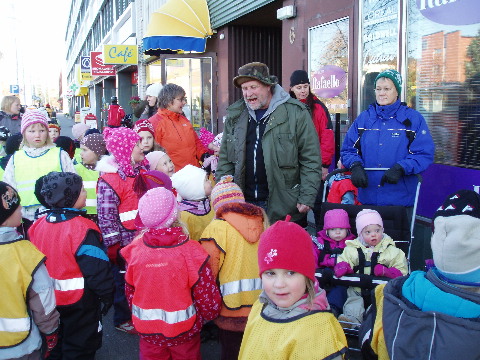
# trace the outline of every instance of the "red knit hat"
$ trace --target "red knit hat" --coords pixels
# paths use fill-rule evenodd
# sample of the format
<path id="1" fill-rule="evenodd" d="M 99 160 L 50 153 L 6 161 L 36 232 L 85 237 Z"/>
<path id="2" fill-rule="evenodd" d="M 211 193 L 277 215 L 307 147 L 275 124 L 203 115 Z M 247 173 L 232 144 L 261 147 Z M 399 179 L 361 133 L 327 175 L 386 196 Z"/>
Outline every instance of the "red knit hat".
<path id="1" fill-rule="evenodd" d="M 153 126 L 147 119 L 143 119 L 136 122 L 133 129 L 137 134 L 143 131 L 147 131 L 149 132 L 154 136 L 155 131 Z"/>
<path id="2" fill-rule="evenodd" d="M 311 237 L 301 226 L 289 221 L 291 217 L 288 214 L 285 221 L 278 221 L 261 234 L 258 252 L 259 275 L 270 269 L 286 269 L 292 271 L 298 272 L 315 281 L 315 263 Z"/>
<path id="3" fill-rule="evenodd" d="M 326 212 L 324 216 L 324 225 L 323 229 L 325 230 L 332 229 L 336 228 L 351 229 L 351 225 L 350 225 L 348 213 L 342 209 L 333 209 Z"/>

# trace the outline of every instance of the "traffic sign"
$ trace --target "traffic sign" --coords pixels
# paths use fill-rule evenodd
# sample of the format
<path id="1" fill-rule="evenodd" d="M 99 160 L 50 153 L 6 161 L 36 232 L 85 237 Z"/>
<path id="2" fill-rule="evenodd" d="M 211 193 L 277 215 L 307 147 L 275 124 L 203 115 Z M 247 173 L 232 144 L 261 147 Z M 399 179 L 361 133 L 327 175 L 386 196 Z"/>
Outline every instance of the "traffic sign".
<path id="1" fill-rule="evenodd" d="M 19 85 L 10 85 L 10 93 L 13 94 L 19 94 Z"/>

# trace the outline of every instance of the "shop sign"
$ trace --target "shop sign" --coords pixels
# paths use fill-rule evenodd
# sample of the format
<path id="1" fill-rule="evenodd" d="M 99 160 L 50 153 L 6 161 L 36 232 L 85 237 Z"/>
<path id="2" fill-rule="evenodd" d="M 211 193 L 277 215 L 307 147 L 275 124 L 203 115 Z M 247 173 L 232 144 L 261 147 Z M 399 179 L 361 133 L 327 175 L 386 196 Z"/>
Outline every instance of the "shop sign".
<path id="1" fill-rule="evenodd" d="M 131 73 L 131 84 L 133 85 L 137 85 L 138 83 L 138 71 L 135 71 Z"/>
<path id="2" fill-rule="evenodd" d="M 347 80 L 346 72 L 340 67 L 333 65 L 326 65 L 317 70 L 312 77 L 311 82 L 311 86 L 312 90 L 318 97 L 325 98 L 332 98 L 341 94 L 344 90 L 346 86 L 346 78 Z"/>
<path id="3" fill-rule="evenodd" d="M 138 49 L 136 45 L 104 45 L 103 50 L 103 58 L 105 64 L 138 64 Z"/>
<path id="4" fill-rule="evenodd" d="M 91 72 L 92 76 L 115 76 L 116 72 L 114 66 L 110 65 L 105 65 L 103 61 L 102 54 L 102 52 L 92 52 L 90 53 L 91 63 Z"/>
<path id="5" fill-rule="evenodd" d="M 89 73 L 91 72 L 83 72 L 82 69 L 82 65 L 80 64 L 81 65 L 75 64 L 76 68 L 77 74 L 76 72 L 78 82 L 81 87 L 83 86 L 87 86 L 89 81 L 93 80 L 93 76 Z"/>
<path id="6" fill-rule="evenodd" d="M 417 6 L 422 15 L 433 22 L 444 25 L 467 25 L 480 23 L 480 11 L 478 11 L 478 0 L 416 0 Z"/>

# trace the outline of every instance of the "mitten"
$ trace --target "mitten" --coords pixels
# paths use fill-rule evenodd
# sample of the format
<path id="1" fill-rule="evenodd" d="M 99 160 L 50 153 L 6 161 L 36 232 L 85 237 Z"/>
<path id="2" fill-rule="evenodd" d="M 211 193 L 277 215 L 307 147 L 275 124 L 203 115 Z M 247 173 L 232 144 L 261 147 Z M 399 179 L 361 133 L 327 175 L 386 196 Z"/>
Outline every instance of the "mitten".
<path id="1" fill-rule="evenodd" d="M 400 179 L 400 178 L 404 176 L 405 172 L 402 166 L 397 163 L 398 164 L 396 164 L 386 171 L 381 179 L 380 184 L 382 186 L 386 183 L 393 184 L 397 184 Z"/>
<path id="2" fill-rule="evenodd" d="M 112 295 L 101 298 L 100 300 L 102 304 L 101 307 L 101 314 L 102 316 L 106 316 L 110 308 L 112 307 L 113 303 L 113 295 Z"/>
<path id="3" fill-rule="evenodd" d="M 343 261 L 334 266 L 334 273 L 337 278 L 339 278 L 345 275 L 354 273 L 352 268 L 351 267 L 348 263 Z"/>
<path id="4" fill-rule="evenodd" d="M 324 265 L 330 268 L 334 268 L 335 264 L 335 262 L 336 258 L 334 257 L 329 257 L 325 259 L 324 260 L 323 265 Z"/>
<path id="5" fill-rule="evenodd" d="M 107 248 L 107 255 L 110 260 L 111 263 L 116 264 L 118 263 L 118 255 L 121 247 L 119 242 L 116 243 L 108 247 Z"/>
<path id="6" fill-rule="evenodd" d="M 393 279 L 402 276 L 402 273 L 397 268 L 393 267 L 387 267 L 381 264 L 377 264 L 374 268 L 374 275 L 377 276 L 387 277 Z"/>
<path id="7" fill-rule="evenodd" d="M 47 335 L 45 335 L 45 339 L 46 349 L 44 356 L 45 359 L 49 357 L 50 353 L 55 347 L 57 345 L 58 339 L 58 333 L 56 330 L 54 333 Z"/>
<path id="8" fill-rule="evenodd" d="M 366 188 L 368 185 L 368 178 L 365 170 L 360 162 L 355 162 L 352 166 L 350 170 L 351 172 L 351 180 L 354 186 L 358 188 Z"/>

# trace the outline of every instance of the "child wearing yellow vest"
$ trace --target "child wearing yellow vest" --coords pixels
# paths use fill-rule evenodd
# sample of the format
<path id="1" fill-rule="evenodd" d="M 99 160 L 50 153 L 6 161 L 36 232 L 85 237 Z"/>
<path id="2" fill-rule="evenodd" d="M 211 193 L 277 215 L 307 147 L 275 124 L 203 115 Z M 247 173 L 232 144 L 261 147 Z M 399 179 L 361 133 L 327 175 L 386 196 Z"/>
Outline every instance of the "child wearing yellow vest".
<path id="1" fill-rule="evenodd" d="M 2 200 L 0 204 L 0 285 L 2 292 L 0 299 L 0 359 L 41 359 L 42 335 L 46 341 L 45 351 L 52 350 L 57 341 L 57 330 L 59 323 L 59 314 L 56 309 L 53 282 L 47 271 L 45 264 L 46 257 L 29 241 L 24 239 L 15 229 L 21 224 L 21 213 L 20 198 L 15 190 L 5 182 L 0 182 L 0 196 Z"/>
<path id="2" fill-rule="evenodd" d="M 83 185 L 87 193 L 86 205 L 87 217 L 91 219 L 92 221 L 97 222 L 97 200 L 96 189 L 99 173 L 95 168 L 97 163 L 101 157 L 107 153 L 105 141 L 102 134 L 94 133 L 83 137 L 80 144 L 82 163 L 76 164 L 75 168 L 77 172 L 83 179 Z"/>
<path id="3" fill-rule="evenodd" d="M 53 144 L 49 136 L 47 116 L 38 110 L 27 110 L 23 116 L 21 122 L 21 132 L 23 139 L 20 149 L 12 155 L 5 169 L 3 180 L 18 190 L 22 203 L 22 215 L 24 219 L 23 225 L 25 233 L 35 218 L 36 209 L 43 208 L 34 193 L 35 182 L 40 177 L 47 174 L 51 171 L 66 172 L 71 172 L 76 173 L 72 161 L 67 153 Z"/>
<path id="4" fill-rule="evenodd" d="M 239 360 L 278 360 L 297 359 L 301 360 L 344 359 L 347 349 L 346 337 L 340 325 L 330 310 L 325 291 L 319 287 L 315 277 L 315 265 L 314 254 L 311 247 L 311 237 L 302 227 L 289 221 L 291 216 L 287 215 L 286 220 L 277 222 L 262 234 L 258 250 L 258 264 L 264 290 L 254 305 L 249 316 L 239 355 Z"/>
<path id="5" fill-rule="evenodd" d="M 205 170 L 189 164 L 177 172 L 173 174 L 171 178 L 173 187 L 177 190 L 177 199 L 179 202 L 180 220 L 186 224 L 191 239 L 195 240 L 199 240 L 202 233 L 209 223 L 213 220 L 214 212 L 210 203 L 210 195 L 212 191 L 212 185 Z"/>
<path id="6" fill-rule="evenodd" d="M 219 339 L 221 347 L 221 359 L 237 359 L 247 319 L 252 306 L 261 292 L 261 282 L 258 274 L 257 255 L 258 243 L 261 234 L 269 225 L 267 216 L 261 208 L 245 202 L 244 196 L 239 186 L 234 183 L 232 176 L 224 176 L 213 189 L 211 195 L 212 203 L 215 213 L 215 219 L 209 224 L 201 235 L 200 242 L 210 255 L 209 261 L 223 298 L 220 316 L 214 322 L 219 328 Z"/>

